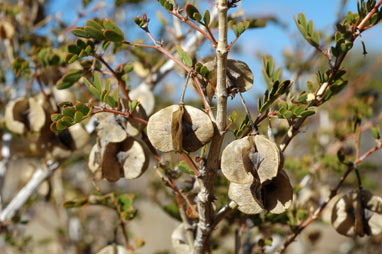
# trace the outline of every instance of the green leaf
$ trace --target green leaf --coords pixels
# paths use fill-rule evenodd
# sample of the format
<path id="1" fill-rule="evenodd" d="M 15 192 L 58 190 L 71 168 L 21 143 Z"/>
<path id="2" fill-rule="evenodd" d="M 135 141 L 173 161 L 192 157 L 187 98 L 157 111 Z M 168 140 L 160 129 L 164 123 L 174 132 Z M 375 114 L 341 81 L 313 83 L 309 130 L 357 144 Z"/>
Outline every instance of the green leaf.
<path id="1" fill-rule="evenodd" d="M 118 38 L 123 38 L 120 41 L 124 40 L 124 34 L 121 30 L 114 22 L 115 21 L 113 21 L 109 19 L 104 19 L 103 24 L 103 25 L 106 30 L 110 30 L 117 34 L 120 37 Z"/>
<path id="2" fill-rule="evenodd" d="M 194 175 L 193 171 L 189 165 L 184 161 L 180 161 L 176 166 L 175 169 L 177 169 L 181 171 L 183 173 L 191 175 Z"/>
<path id="3" fill-rule="evenodd" d="M 178 45 L 177 44 L 176 49 L 182 61 L 186 66 L 191 67 L 192 67 L 192 60 L 190 56 Z"/>
<path id="4" fill-rule="evenodd" d="M 71 30 L 72 34 L 78 37 L 87 38 L 89 38 L 89 36 L 84 27 L 76 27 Z"/>
<path id="5" fill-rule="evenodd" d="M 201 15 L 199 11 L 196 7 L 191 4 L 187 4 L 185 8 L 187 15 L 192 19 L 198 22 L 200 22 L 202 16 Z"/>
<path id="6" fill-rule="evenodd" d="M 86 48 L 87 44 L 82 40 L 81 39 L 77 39 L 75 43 L 78 47 L 82 49 Z"/>
<path id="7" fill-rule="evenodd" d="M 106 51 L 109 46 L 111 43 L 110 41 L 103 41 L 101 47 L 103 51 Z"/>
<path id="8" fill-rule="evenodd" d="M 98 90 L 90 81 L 85 78 L 84 79 L 84 83 L 92 95 L 99 99 L 100 99 L 101 94 L 101 90 Z"/>
<path id="9" fill-rule="evenodd" d="M 62 110 L 62 114 L 65 116 L 69 116 L 69 117 L 73 118 L 76 111 L 74 108 L 70 107 L 67 107 Z"/>
<path id="10" fill-rule="evenodd" d="M 55 122 L 63 117 L 63 115 L 56 113 L 54 114 L 52 114 L 51 117 L 52 122 Z"/>
<path id="11" fill-rule="evenodd" d="M 99 30 L 93 27 L 87 26 L 86 25 L 85 30 L 89 36 L 89 37 L 99 41 L 101 41 L 105 40 L 105 37 L 103 33 Z"/>
<path id="12" fill-rule="evenodd" d="M 116 42 L 120 42 L 124 40 L 124 36 L 119 34 L 112 30 L 111 30 L 108 29 L 103 32 L 105 39 L 111 41 Z"/>
<path id="13" fill-rule="evenodd" d="M 210 13 L 207 9 L 204 13 L 203 17 L 203 21 L 206 26 L 208 26 L 210 22 Z"/>
<path id="14" fill-rule="evenodd" d="M 87 26 L 92 27 L 100 31 L 102 31 L 103 27 L 101 24 L 94 20 L 87 20 L 86 25 Z"/>
<path id="15" fill-rule="evenodd" d="M 65 89 L 70 87 L 81 78 L 82 74 L 82 70 L 76 69 L 70 69 L 61 79 L 57 81 L 56 85 L 57 89 Z"/>
<path id="16" fill-rule="evenodd" d="M 123 70 L 125 73 L 129 73 L 129 72 L 133 71 L 134 68 L 132 64 L 125 64 L 123 68 Z"/>
<path id="17" fill-rule="evenodd" d="M 380 133 L 378 127 L 373 127 L 369 130 L 371 130 L 371 133 L 374 138 L 374 139 L 378 140 L 381 139 Z"/>
<path id="18" fill-rule="evenodd" d="M 102 91 L 102 84 L 100 76 L 101 75 L 97 72 L 95 72 L 93 78 L 94 78 L 93 83 L 93 84 L 97 89 L 98 91 Z"/>
<path id="19" fill-rule="evenodd" d="M 76 111 L 73 118 L 76 123 L 78 123 L 83 119 L 84 115 L 82 112 L 78 111 Z"/>
<path id="20" fill-rule="evenodd" d="M 85 116 L 90 115 L 91 111 L 91 109 L 87 106 L 86 105 L 81 103 L 77 103 L 75 106 L 75 109 L 80 112 Z"/>

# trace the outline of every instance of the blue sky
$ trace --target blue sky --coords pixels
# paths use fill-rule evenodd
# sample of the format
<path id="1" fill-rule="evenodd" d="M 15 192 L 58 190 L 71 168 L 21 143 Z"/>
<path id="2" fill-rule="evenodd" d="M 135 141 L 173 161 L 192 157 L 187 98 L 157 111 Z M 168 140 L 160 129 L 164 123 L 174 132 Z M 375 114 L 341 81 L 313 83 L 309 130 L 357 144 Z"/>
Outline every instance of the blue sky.
<path id="1" fill-rule="evenodd" d="M 277 17 L 288 26 L 285 28 L 270 23 L 265 28 L 249 30 L 239 39 L 238 44 L 242 47 L 241 53 L 230 55 L 244 61 L 250 66 L 255 76 L 255 84 L 257 88 L 249 92 L 245 97 L 251 97 L 256 96 L 265 89 L 261 71 L 261 63 L 256 56 L 257 53 L 271 55 L 275 58 L 276 64 L 281 65 L 283 60 L 282 53 L 287 48 L 291 48 L 295 46 L 294 40 L 297 38 L 301 39 L 301 35 L 298 32 L 293 19 L 298 13 L 303 12 L 309 21 L 311 18 L 314 22 L 315 29 L 331 34 L 341 0 L 322 0 L 318 1 L 294 0 L 277 0 L 267 1 L 243 0 L 241 4 L 246 17 L 273 15 Z M 52 15 L 60 10 L 62 14 L 62 18 L 68 25 L 76 16 L 76 14 L 81 8 L 78 0 L 52 0 L 49 11 Z M 159 25 L 156 16 L 156 12 L 162 8 L 156 0 L 148 0 L 145 8 L 131 8 L 126 10 L 125 16 L 127 26 L 133 17 L 141 14 L 145 11 L 151 20 L 152 32 Z M 368 51 L 375 49 L 382 36 L 382 25 L 380 24 L 376 27 L 363 33 L 363 38 L 366 43 Z M 107 7 L 95 15 L 99 17 L 108 17 L 113 14 L 110 8 Z M 356 11 L 356 0 L 349 0 L 346 6 L 347 10 Z M 358 39 L 355 44 L 355 52 L 361 52 L 361 46 Z M 139 35 L 139 28 L 132 26 L 133 33 Z M 204 0 L 198 0 L 196 5 L 207 2 Z M 201 5 L 200 10 L 204 10 L 206 6 Z M 77 25 L 82 25 L 86 18 L 85 18 Z M 127 37 L 132 32 L 126 30 Z M 232 39 L 233 35 L 231 31 L 229 38 Z M 112 3 L 112 0 L 108 0 L 107 3 Z"/>

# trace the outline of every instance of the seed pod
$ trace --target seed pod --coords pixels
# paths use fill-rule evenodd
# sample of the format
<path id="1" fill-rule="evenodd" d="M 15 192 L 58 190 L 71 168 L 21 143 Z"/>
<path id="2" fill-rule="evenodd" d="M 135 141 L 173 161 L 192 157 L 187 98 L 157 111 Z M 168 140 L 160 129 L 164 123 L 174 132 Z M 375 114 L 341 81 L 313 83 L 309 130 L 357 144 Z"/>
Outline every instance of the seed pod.
<path id="1" fill-rule="evenodd" d="M 99 123 L 97 127 L 96 128 L 98 137 L 106 141 L 116 143 L 121 142 L 126 139 L 128 135 L 126 131 L 122 126 L 126 126 L 126 119 L 123 117 L 121 117 L 112 113 L 100 113 L 97 115 L 97 119 Z"/>
<path id="2" fill-rule="evenodd" d="M 252 88 L 254 79 L 254 75 L 246 63 L 242 61 L 233 59 L 227 59 L 227 76 L 226 80 L 227 84 L 226 85 L 229 95 L 233 97 L 237 92 L 243 92 L 247 91 Z M 205 63 L 204 65 L 209 71 L 213 71 L 215 72 L 210 82 L 216 89 L 216 81 L 217 83 L 216 74 L 216 68 L 217 70 L 216 59 Z M 214 89 L 210 87 L 210 85 L 198 74 L 198 79 L 200 83 L 205 90 L 205 92 L 208 96 L 209 100 L 211 101 L 214 93 Z"/>
<path id="3" fill-rule="evenodd" d="M 133 252 L 128 250 L 124 247 L 120 245 L 118 245 L 112 244 L 114 245 L 109 245 L 98 251 L 96 254 L 133 254 Z"/>
<path id="4" fill-rule="evenodd" d="M 145 124 L 131 118 L 128 118 L 127 120 L 126 127 L 126 131 L 128 135 L 132 136 L 136 136 L 145 128 Z M 138 117 L 139 118 L 145 120 L 147 119 L 147 115 L 143 107 L 144 106 L 138 105 L 132 114 L 132 116 Z"/>
<path id="5" fill-rule="evenodd" d="M 281 169 L 278 174 L 275 178 L 268 182 L 264 183 L 262 190 L 263 202 L 264 208 L 272 213 L 277 214 L 285 212 L 289 208 L 292 203 L 293 197 L 293 189 L 288 176 L 285 171 Z"/>
<path id="6" fill-rule="evenodd" d="M 143 146 L 139 141 L 132 138 L 128 138 L 122 143 L 121 150 L 117 154 L 118 161 L 123 165 L 124 178 L 129 179 L 134 179 L 139 177 L 145 172 L 148 167 L 149 161 L 149 156 Z"/>
<path id="7" fill-rule="evenodd" d="M 53 86 L 52 90 L 54 98 L 57 103 L 64 102 L 72 102 L 73 104 L 77 101 L 76 100 L 74 93 L 72 92 L 68 89 L 62 89 L 60 90 L 55 87 L 57 86 Z"/>
<path id="8" fill-rule="evenodd" d="M 374 195 L 370 192 L 366 190 L 360 191 L 353 191 L 345 195 L 337 201 L 332 210 L 332 224 L 338 233 L 347 236 L 353 236 L 376 235 L 380 234 L 382 231 L 382 198 Z"/>
<path id="9" fill-rule="evenodd" d="M 277 176 L 279 170 L 282 166 L 280 158 L 280 152 L 277 145 L 262 135 L 255 135 L 236 140 L 230 143 L 223 151 L 221 161 L 221 167 L 223 175 L 232 183 L 251 184 L 255 178 L 262 183 L 268 180 L 270 180 Z"/>
<path id="10" fill-rule="evenodd" d="M 174 249 L 176 254 L 191 254 L 192 252 L 188 243 L 187 237 L 187 233 L 184 224 L 180 224 L 176 227 L 171 236 L 172 243 L 173 249 Z"/>
<path id="11" fill-rule="evenodd" d="M 137 100 L 144 109 L 147 115 L 151 115 L 152 111 L 153 112 L 155 104 L 155 98 L 153 94 L 150 89 L 146 86 L 140 86 L 130 91 L 129 95 L 132 100 Z"/>
<path id="12" fill-rule="evenodd" d="M 155 148 L 162 152 L 179 151 L 183 149 L 189 152 L 192 152 L 197 150 L 210 141 L 214 133 L 213 125 L 208 115 L 204 112 L 194 107 L 190 106 L 171 105 L 157 112 L 149 118 L 147 129 L 147 134 L 150 141 Z"/>
<path id="13" fill-rule="evenodd" d="M 238 209 L 242 212 L 248 214 L 256 214 L 266 210 L 272 213 L 278 214 L 286 211 L 291 206 L 293 195 L 293 190 L 288 177 L 284 170 L 280 170 L 278 175 L 273 179 L 261 185 L 258 181 L 246 184 L 230 183 L 228 195 L 234 201 L 238 204 Z"/>
<path id="14" fill-rule="evenodd" d="M 5 119 L 7 128 L 13 132 L 18 134 L 22 134 L 26 132 L 26 131 L 39 132 L 44 125 L 46 120 L 46 116 L 43 107 L 33 98 L 25 99 L 27 98 L 18 98 L 7 105 L 5 112 Z"/>
<path id="15" fill-rule="evenodd" d="M 116 181 L 123 177 L 130 179 L 134 179 L 143 174 L 148 167 L 149 162 L 147 153 L 144 149 L 140 142 L 132 138 L 128 138 L 122 142 L 116 143 L 109 142 L 102 139 L 98 139 L 97 144 L 94 145 L 90 153 L 88 165 L 90 170 L 93 172 L 95 180 L 99 180 L 105 178 L 109 181 Z"/>

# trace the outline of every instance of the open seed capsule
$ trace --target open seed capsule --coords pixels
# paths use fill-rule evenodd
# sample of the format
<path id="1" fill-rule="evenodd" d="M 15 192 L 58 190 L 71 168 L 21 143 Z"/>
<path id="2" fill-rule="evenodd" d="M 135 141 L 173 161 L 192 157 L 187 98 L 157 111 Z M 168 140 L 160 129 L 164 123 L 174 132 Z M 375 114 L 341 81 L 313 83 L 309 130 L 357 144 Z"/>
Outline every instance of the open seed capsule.
<path id="1" fill-rule="evenodd" d="M 366 190 L 360 191 L 353 191 L 345 195 L 337 201 L 332 210 L 332 224 L 338 233 L 349 236 L 379 235 L 382 231 L 382 198 L 374 195 L 370 192 Z"/>
<path id="2" fill-rule="evenodd" d="M 224 175 L 231 183 L 251 184 L 254 180 L 254 178 L 258 179 L 262 183 L 272 179 L 277 176 L 279 170 L 282 166 L 280 158 L 280 152 L 276 144 L 271 141 L 264 136 L 260 135 L 253 136 L 250 136 L 233 141 L 223 150 L 221 161 L 221 168 Z"/>
<path id="3" fill-rule="evenodd" d="M 183 149 L 189 152 L 192 152 L 197 150 L 210 141 L 214 133 L 213 125 L 208 115 L 204 112 L 194 107 L 190 106 L 171 105 L 157 112 L 149 118 L 147 129 L 147 135 L 152 145 L 161 152 L 180 151 Z"/>

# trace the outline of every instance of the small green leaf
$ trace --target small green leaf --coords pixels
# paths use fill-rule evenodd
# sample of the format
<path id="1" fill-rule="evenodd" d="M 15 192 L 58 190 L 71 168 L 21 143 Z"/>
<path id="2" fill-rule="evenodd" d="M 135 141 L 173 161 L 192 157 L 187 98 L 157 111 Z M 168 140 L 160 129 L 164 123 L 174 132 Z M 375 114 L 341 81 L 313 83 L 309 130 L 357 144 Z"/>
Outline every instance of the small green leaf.
<path id="1" fill-rule="evenodd" d="M 192 60 L 190 56 L 178 45 L 177 44 L 176 49 L 182 61 L 186 66 L 191 67 L 192 67 Z"/>
<path id="2" fill-rule="evenodd" d="M 187 15 L 192 19 L 198 21 L 196 22 L 200 22 L 202 16 L 201 15 L 199 11 L 196 7 L 191 4 L 187 4 L 185 8 Z"/>
<path id="3" fill-rule="evenodd" d="M 118 38 L 123 38 L 120 41 L 124 40 L 124 34 L 121 30 L 114 22 L 115 21 L 113 21 L 109 19 L 105 19 L 103 22 L 103 25 L 106 30 L 110 30 L 117 34 L 120 37 Z"/>
<path id="4" fill-rule="evenodd" d="M 63 109 L 62 112 L 63 115 L 68 116 L 73 118 L 76 111 L 76 110 L 71 107 L 67 107 Z"/>
<path id="5" fill-rule="evenodd" d="M 81 39 L 77 39 L 75 43 L 78 47 L 82 49 L 86 48 L 87 44 L 82 40 Z"/>
<path id="6" fill-rule="evenodd" d="M 373 127 L 369 130 L 371 130 L 371 133 L 374 138 L 374 139 L 379 140 L 381 139 L 380 133 L 378 127 Z"/>
<path id="7" fill-rule="evenodd" d="M 133 71 L 134 68 L 132 64 L 125 64 L 123 68 L 123 70 L 125 73 L 129 73 L 129 72 Z"/>
<path id="8" fill-rule="evenodd" d="M 94 20 L 87 20 L 86 25 L 90 27 L 92 27 L 100 31 L 102 31 L 103 27 L 101 24 Z"/>
<path id="9" fill-rule="evenodd" d="M 112 30 L 106 29 L 103 33 L 106 40 L 116 42 L 120 42 L 124 40 L 124 36 L 119 34 Z"/>
<path id="10" fill-rule="evenodd" d="M 93 27 L 87 26 L 86 25 L 85 30 L 89 36 L 89 37 L 99 41 L 101 41 L 105 40 L 105 37 L 103 33 L 99 30 Z"/>
<path id="11" fill-rule="evenodd" d="M 52 122 L 55 122 L 63 117 L 63 115 L 56 113 L 54 114 L 52 114 L 51 117 Z"/>
<path id="12" fill-rule="evenodd" d="M 82 70 L 76 69 L 70 69 L 67 74 L 64 75 L 61 79 L 57 81 L 56 85 L 57 89 L 65 89 L 70 87 L 81 78 L 82 74 Z"/>
<path id="13" fill-rule="evenodd" d="M 101 90 L 98 90 L 90 81 L 85 78 L 84 79 L 84 83 L 92 95 L 99 99 L 101 94 Z"/>
<path id="14" fill-rule="evenodd" d="M 208 26 L 210 22 L 210 13 L 207 9 L 204 13 L 203 17 L 203 21 L 206 26 Z"/>
<path id="15" fill-rule="evenodd" d="M 76 111 L 73 118 L 76 123 L 78 123 L 83 119 L 84 115 L 82 112 L 78 111 Z"/>
<path id="16" fill-rule="evenodd" d="M 97 89 L 98 91 L 102 91 L 102 84 L 100 76 L 101 75 L 97 72 L 95 72 L 93 78 L 94 78 L 93 83 L 93 84 Z"/>
<path id="17" fill-rule="evenodd" d="M 74 28 L 71 30 L 72 34 L 78 37 L 87 38 L 89 38 L 89 36 L 84 27 L 77 27 L 75 28 Z"/>
<path id="18" fill-rule="evenodd" d="M 90 108 L 84 104 L 80 103 L 78 103 L 75 105 L 75 109 L 78 111 L 79 111 L 85 116 L 89 115 L 91 112 Z"/>

